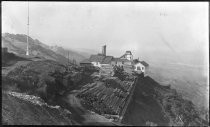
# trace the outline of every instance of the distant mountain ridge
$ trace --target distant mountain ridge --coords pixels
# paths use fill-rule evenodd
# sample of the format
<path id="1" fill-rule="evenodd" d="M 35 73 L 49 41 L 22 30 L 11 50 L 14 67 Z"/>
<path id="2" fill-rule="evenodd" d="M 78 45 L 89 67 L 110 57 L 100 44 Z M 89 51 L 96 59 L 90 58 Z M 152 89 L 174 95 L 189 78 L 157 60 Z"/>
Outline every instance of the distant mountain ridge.
<path id="1" fill-rule="evenodd" d="M 32 39 L 29 35 L 28 40 L 29 38 L 29 44 L 30 54 L 34 56 L 39 56 L 43 57 L 47 59 L 53 60 L 66 64 L 68 61 L 68 51 L 69 53 L 69 58 L 71 62 L 74 58 L 77 62 L 77 63 L 84 59 L 85 59 L 85 57 L 74 51 L 64 49 L 64 48 L 56 46 L 49 46 L 43 43 L 36 39 Z M 27 41 L 27 35 L 21 34 L 17 34 L 3 33 L 2 36 L 2 47 L 7 47 L 10 53 L 11 52 L 21 55 L 25 55 L 26 51 Z"/>
<path id="2" fill-rule="evenodd" d="M 55 45 L 56 46 L 49 46 L 49 50 L 50 49 L 59 54 L 65 57 L 70 59 L 71 60 L 76 60 L 77 64 L 78 63 L 86 58 L 86 57 L 74 51 L 68 49 L 64 49 L 63 47 Z M 68 55 L 69 52 L 69 57 Z"/>

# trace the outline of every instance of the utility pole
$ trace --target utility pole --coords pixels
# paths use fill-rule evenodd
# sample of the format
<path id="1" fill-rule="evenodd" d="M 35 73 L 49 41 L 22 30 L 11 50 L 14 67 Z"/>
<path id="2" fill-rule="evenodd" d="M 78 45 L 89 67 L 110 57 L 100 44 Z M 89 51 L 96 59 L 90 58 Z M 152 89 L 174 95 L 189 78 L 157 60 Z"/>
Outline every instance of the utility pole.
<path id="1" fill-rule="evenodd" d="M 69 65 L 69 50 L 68 52 L 68 67 Z"/>
<path id="2" fill-rule="evenodd" d="M 29 55 L 29 44 L 28 40 L 29 32 L 29 0 L 28 2 L 28 16 L 27 29 L 27 44 L 26 55 Z"/>

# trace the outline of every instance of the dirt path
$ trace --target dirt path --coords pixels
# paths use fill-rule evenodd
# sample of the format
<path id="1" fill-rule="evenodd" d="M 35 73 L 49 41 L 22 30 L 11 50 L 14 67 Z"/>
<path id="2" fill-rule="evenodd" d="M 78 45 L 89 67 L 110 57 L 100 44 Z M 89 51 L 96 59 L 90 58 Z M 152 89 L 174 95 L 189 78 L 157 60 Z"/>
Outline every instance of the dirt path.
<path id="1" fill-rule="evenodd" d="M 111 122 L 111 121 L 107 119 L 103 116 L 96 114 L 90 111 L 89 111 L 82 106 L 80 101 L 81 100 L 76 97 L 77 93 L 77 91 L 72 91 L 74 92 L 69 93 L 64 100 L 65 100 L 66 103 L 68 103 L 68 107 L 71 112 L 72 112 L 73 118 L 77 123 L 81 123 L 83 125 L 105 125 L 112 126 L 110 125 L 114 126 L 115 124 Z"/>

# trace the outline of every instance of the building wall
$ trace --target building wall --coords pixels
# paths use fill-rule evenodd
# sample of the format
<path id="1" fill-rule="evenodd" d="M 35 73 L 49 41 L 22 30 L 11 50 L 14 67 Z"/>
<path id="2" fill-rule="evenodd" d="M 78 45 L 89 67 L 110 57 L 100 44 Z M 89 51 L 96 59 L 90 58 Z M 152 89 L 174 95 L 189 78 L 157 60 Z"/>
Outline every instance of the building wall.
<path id="1" fill-rule="evenodd" d="M 128 53 L 125 57 L 127 58 L 125 59 L 132 60 L 133 58 L 133 56 L 129 54 Z"/>
<path id="2" fill-rule="evenodd" d="M 122 66 L 123 65 L 121 61 L 111 61 L 111 65 L 113 66 L 117 65 L 118 66 Z"/>
<path id="3" fill-rule="evenodd" d="M 140 63 L 138 63 L 133 66 L 135 66 L 134 69 L 136 71 L 141 71 L 145 73 L 145 68 L 146 70 L 145 66 Z M 140 70 L 137 70 L 138 67 L 140 67 Z"/>
<path id="4" fill-rule="evenodd" d="M 100 67 L 101 67 L 101 66 L 100 62 L 90 62 L 94 65 L 92 66 Z"/>
<path id="5" fill-rule="evenodd" d="M 127 61 L 123 63 L 126 65 L 132 65 L 131 61 Z"/>
<path id="6" fill-rule="evenodd" d="M 114 66 L 115 65 L 119 66 L 126 65 L 132 65 L 131 61 L 124 61 L 126 62 L 118 61 L 111 61 L 111 65 Z"/>

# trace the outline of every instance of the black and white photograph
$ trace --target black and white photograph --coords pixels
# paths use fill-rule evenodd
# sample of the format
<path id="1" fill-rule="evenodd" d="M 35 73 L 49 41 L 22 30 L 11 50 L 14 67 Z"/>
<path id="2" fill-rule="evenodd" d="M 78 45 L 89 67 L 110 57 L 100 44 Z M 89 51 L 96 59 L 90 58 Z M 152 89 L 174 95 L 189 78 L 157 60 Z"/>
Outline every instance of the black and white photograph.
<path id="1" fill-rule="evenodd" d="M 135 1 L 129 2 L 108 2 L 51 1 L 1 1 L 1 61 L 2 117 L 2 125 L 43 125 L 96 126 L 210 126 L 209 121 L 209 2 L 160 2 L 139 2 Z"/>

